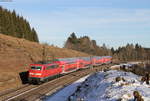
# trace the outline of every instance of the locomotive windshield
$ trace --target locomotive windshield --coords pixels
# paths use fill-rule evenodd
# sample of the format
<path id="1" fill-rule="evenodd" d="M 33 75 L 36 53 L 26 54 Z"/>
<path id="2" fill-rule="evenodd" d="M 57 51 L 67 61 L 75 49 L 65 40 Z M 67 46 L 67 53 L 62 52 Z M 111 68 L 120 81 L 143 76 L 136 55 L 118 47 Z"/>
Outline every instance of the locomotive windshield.
<path id="1" fill-rule="evenodd" d="M 43 68 L 40 66 L 32 66 L 31 69 L 34 70 L 41 70 Z"/>

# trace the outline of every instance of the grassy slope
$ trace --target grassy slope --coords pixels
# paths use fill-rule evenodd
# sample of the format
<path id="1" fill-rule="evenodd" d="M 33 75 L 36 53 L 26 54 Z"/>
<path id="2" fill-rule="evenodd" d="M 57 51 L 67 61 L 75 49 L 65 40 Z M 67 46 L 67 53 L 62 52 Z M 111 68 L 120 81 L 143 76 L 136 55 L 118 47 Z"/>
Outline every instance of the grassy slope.
<path id="1" fill-rule="evenodd" d="M 5 89 L 10 87 L 14 87 L 22 85 L 21 84 L 19 74 L 19 72 L 21 72 L 25 71 L 29 69 L 29 64 L 32 63 L 34 62 L 32 61 L 37 61 L 42 60 L 42 57 L 43 45 L 25 40 L 26 39 L 20 39 L 4 35 L 0 34 L 0 73 L 0 90 Z M 47 46 L 46 50 L 49 56 L 62 57 L 70 57 L 85 56 L 89 56 L 89 55 L 84 53 L 72 50 L 61 48 L 51 46 Z"/>

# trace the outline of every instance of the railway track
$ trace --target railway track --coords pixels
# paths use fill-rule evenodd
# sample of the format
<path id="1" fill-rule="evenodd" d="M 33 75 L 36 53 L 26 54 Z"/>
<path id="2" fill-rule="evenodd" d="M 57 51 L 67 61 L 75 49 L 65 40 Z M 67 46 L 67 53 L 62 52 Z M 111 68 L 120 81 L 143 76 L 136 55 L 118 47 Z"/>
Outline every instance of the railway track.
<path id="1" fill-rule="evenodd" d="M 15 96 L 16 94 L 23 93 L 23 92 L 33 88 L 37 85 L 31 85 L 27 84 L 27 85 L 22 86 L 13 90 L 13 89 L 9 91 L 5 92 L 1 94 L 0 95 L 0 101 L 6 101 L 6 99 L 12 96 Z"/>
<path id="2" fill-rule="evenodd" d="M 39 101 L 39 99 L 44 99 L 46 95 L 47 96 L 50 95 L 54 93 L 60 89 L 63 88 L 68 85 L 72 83 L 80 78 L 85 76 L 96 71 L 101 71 L 101 70 L 109 67 L 113 64 L 109 64 L 107 65 L 103 65 L 98 67 L 90 68 L 74 72 L 68 74 L 58 78 L 42 84 L 43 85 L 27 85 L 21 88 L 21 87 L 13 91 L 5 93 L 5 94 L 0 95 L 0 101 L 37 101 L 35 100 Z"/>
<path id="3" fill-rule="evenodd" d="M 14 88 L 3 91 L 0 92 L 0 97 L 2 97 L 8 94 L 18 90 L 21 89 L 25 88 L 26 87 L 30 85 L 28 84 L 26 84 L 17 88 Z"/>

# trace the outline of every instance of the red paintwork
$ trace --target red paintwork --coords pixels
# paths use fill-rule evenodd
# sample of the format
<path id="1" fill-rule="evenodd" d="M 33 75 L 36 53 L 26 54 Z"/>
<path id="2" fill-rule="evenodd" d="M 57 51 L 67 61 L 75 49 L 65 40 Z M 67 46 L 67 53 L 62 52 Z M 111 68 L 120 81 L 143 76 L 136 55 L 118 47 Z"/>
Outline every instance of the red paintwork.
<path id="1" fill-rule="evenodd" d="M 78 70 L 79 69 L 86 68 L 90 66 L 92 64 L 94 66 L 111 62 L 112 61 L 112 57 L 108 56 L 100 57 L 95 56 L 97 57 L 88 58 L 90 57 L 72 58 L 68 58 L 60 59 L 60 61 L 54 61 L 53 63 L 43 64 L 31 64 L 30 67 L 33 66 L 40 66 L 43 68 L 40 70 L 34 70 L 30 69 L 29 72 L 29 77 L 40 78 L 45 78 L 60 74 L 67 73 Z M 48 67 L 51 66 L 55 66 L 53 65 L 58 65 L 57 68 L 51 68 L 47 70 Z M 68 59 L 70 60 L 67 60 Z"/>
<path id="2" fill-rule="evenodd" d="M 35 70 L 29 69 L 29 77 L 43 77 L 43 69 L 43 65 L 39 64 L 30 64 L 30 68 L 32 66 L 42 66 L 42 69 L 40 70 Z M 35 75 L 35 73 L 41 73 L 42 75 Z"/>
<path id="3" fill-rule="evenodd" d="M 62 71 L 61 65 L 60 67 L 59 64 L 57 68 L 52 68 L 47 70 L 46 68 L 49 66 L 56 65 L 58 64 L 48 64 L 44 66 L 44 70 L 43 73 L 44 77 L 46 77 L 60 74 Z"/>
<path id="4" fill-rule="evenodd" d="M 56 63 L 60 66 L 62 67 L 62 73 L 65 73 L 77 70 L 78 68 L 79 61 L 77 60 L 72 62 L 62 61 L 57 61 L 53 62 Z"/>
<path id="5" fill-rule="evenodd" d="M 81 69 L 85 67 L 85 65 L 84 60 L 80 59 L 78 61 L 78 69 Z"/>

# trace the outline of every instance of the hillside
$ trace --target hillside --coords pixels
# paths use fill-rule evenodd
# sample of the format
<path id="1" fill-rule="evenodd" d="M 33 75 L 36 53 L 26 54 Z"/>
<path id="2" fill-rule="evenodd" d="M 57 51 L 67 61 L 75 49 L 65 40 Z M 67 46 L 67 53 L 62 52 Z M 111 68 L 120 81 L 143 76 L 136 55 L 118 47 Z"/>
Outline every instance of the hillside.
<path id="1" fill-rule="evenodd" d="M 34 28 L 31 28 L 31 27 L 28 21 L 21 16 L 19 16 L 13 9 L 13 12 L 9 11 L 10 10 L 5 9 L 0 6 L 0 33 L 4 33 L 3 34 L 19 38 L 23 38 L 34 42 L 39 42 L 37 34 Z"/>
<path id="2" fill-rule="evenodd" d="M 110 55 L 111 53 L 110 49 L 107 49 L 105 45 L 101 46 L 103 47 L 98 46 L 95 40 L 91 40 L 88 36 L 84 36 L 79 38 L 76 37 L 75 33 L 72 33 L 68 38 L 64 46 L 66 48 L 75 50 L 83 52 L 90 54 L 103 56 L 106 55 Z"/>
<path id="3" fill-rule="evenodd" d="M 29 64 L 34 62 L 41 61 L 43 58 L 43 47 L 45 47 L 47 56 L 50 59 L 57 57 L 71 57 L 84 56 L 88 56 L 88 54 L 68 49 L 61 48 L 50 46 L 46 46 L 33 42 L 27 41 L 29 40 L 21 39 L 17 38 L 8 36 L 1 34 L 0 35 L 0 65 L 1 63 L 0 70 L 0 90 L 5 88 L 15 86 L 13 87 L 20 86 L 21 84 L 21 83 L 19 75 L 20 72 L 27 71 L 29 68 Z"/>

